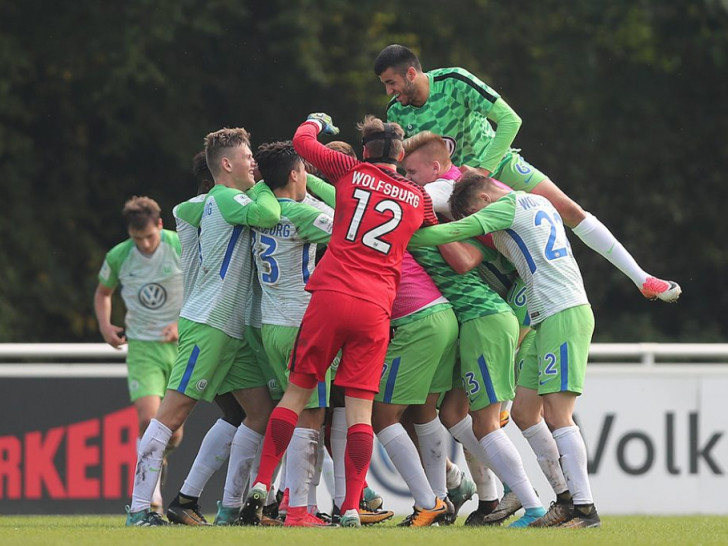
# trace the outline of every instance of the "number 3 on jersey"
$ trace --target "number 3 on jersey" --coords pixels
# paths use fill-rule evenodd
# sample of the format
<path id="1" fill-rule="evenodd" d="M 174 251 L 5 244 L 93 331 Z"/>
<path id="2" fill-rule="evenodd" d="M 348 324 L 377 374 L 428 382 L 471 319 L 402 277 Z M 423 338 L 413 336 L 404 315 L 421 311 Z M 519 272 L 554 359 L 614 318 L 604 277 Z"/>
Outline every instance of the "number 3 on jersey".
<path id="1" fill-rule="evenodd" d="M 400 204 L 393 200 L 389 199 L 385 199 L 376 203 L 372 208 L 375 211 L 382 214 L 389 212 L 393 215 L 387 221 L 366 231 L 361 238 L 361 242 L 366 246 L 384 254 L 388 254 L 392 245 L 379 238 L 393 231 L 401 223 L 403 212 Z M 345 239 L 354 243 L 357 239 L 362 220 L 369 204 L 371 197 L 371 192 L 357 187 L 354 192 L 353 196 L 358 202 L 347 232 Z"/>

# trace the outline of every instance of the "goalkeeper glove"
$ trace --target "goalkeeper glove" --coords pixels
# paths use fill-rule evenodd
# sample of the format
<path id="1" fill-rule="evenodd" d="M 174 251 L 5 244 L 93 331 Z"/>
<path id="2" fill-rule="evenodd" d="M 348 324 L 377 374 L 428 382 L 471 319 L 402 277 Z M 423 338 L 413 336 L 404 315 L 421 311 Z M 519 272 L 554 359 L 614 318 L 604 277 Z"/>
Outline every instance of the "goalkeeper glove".
<path id="1" fill-rule="evenodd" d="M 321 132 L 327 134 L 334 135 L 339 134 L 339 130 L 333 123 L 331 116 L 327 114 L 323 113 L 313 113 L 308 115 L 307 120 L 311 120 L 316 121 L 321 125 Z"/>

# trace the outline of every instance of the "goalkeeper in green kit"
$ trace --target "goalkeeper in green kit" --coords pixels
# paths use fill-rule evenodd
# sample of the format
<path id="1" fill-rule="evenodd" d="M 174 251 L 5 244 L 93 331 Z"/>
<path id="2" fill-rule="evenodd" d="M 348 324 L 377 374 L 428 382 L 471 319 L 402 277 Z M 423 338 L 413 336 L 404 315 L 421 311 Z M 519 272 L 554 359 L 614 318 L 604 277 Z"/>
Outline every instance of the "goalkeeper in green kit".
<path id="1" fill-rule="evenodd" d="M 387 122 L 397 122 L 404 130 L 406 137 L 428 130 L 443 137 L 450 145 L 452 162 L 458 166 L 476 167 L 481 174 L 492 177 L 515 189 L 546 197 L 558 211 L 564 222 L 588 246 L 603 256 L 632 280 L 646 298 L 674 302 L 681 295 L 681 288 L 676 282 L 660 279 L 645 272 L 611 232 L 595 216 L 585 211 L 562 191 L 543 173 L 525 161 L 511 146 L 521 124 L 521 119 L 496 91 L 463 68 L 444 68 L 423 72 L 418 58 L 409 48 L 394 44 L 383 49 L 376 58 L 374 68 L 388 95 L 393 97 L 387 108 Z M 491 121 L 497 123 L 497 131 L 491 125 Z"/>

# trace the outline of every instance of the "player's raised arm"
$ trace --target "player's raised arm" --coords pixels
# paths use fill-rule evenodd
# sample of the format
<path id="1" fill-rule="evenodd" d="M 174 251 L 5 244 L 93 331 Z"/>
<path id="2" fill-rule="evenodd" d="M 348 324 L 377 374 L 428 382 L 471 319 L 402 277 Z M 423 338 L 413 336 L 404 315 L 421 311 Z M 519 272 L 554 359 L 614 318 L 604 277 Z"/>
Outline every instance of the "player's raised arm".
<path id="1" fill-rule="evenodd" d="M 315 113 L 309 115 L 307 120 L 298 127 L 293 139 L 293 147 L 299 155 L 314 166 L 329 180 L 335 184 L 343 175 L 357 164 L 357 160 L 337 151 L 329 149 L 318 141 L 317 137 L 320 132 L 335 135 L 340 131 L 334 126 L 330 116 L 322 113 Z"/>

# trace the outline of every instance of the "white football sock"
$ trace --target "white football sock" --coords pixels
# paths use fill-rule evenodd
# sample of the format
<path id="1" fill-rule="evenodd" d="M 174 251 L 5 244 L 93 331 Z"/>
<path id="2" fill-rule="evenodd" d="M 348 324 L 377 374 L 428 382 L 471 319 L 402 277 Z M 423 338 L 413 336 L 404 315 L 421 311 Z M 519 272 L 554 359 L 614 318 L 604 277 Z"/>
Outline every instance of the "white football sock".
<path id="1" fill-rule="evenodd" d="M 425 472 L 428 480 L 432 489 L 440 499 L 444 499 L 447 495 L 446 478 L 445 480 L 446 468 L 446 455 L 444 447 L 444 440 L 443 427 L 438 417 L 435 417 L 431 422 L 423 424 L 414 424 L 420 448 L 420 452 Z"/>
<path id="2" fill-rule="evenodd" d="M 600 254 L 627 276 L 640 288 L 649 276 L 637 263 L 631 255 L 613 235 L 606 226 L 594 216 L 587 212 L 585 219 L 571 230 L 588 246 Z"/>
<path id="3" fill-rule="evenodd" d="M 521 432 L 537 456 L 537 461 L 553 490 L 556 495 L 565 492 L 568 488 L 566 482 L 559 460 L 559 451 L 557 445 L 551 432 L 543 419 L 536 424 Z"/>
<path id="4" fill-rule="evenodd" d="M 308 503 L 308 494 L 313 474 L 318 444 L 319 432 L 311 429 L 295 427 L 288 449 L 288 455 L 286 465 L 286 485 L 289 490 L 289 507 L 306 507 Z"/>
<path id="5" fill-rule="evenodd" d="M 163 461 L 164 451 L 173 433 L 170 429 L 155 419 L 152 419 L 143 436 L 139 442 L 137 463 L 135 472 L 134 485 L 130 512 L 137 512 L 149 509 L 154 490 L 159 480 Z"/>
<path id="6" fill-rule="evenodd" d="M 487 464 L 503 482 L 507 483 L 510 488 L 518 497 L 524 508 L 528 509 L 542 506 L 525 472 L 522 461 L 515 447 L 502 429 L 498 429 L 484 436 L 479 443 L 487 458 Z"/>
<path id="7" fill-rule="evenodd" d="M 452 461 L 449 470 L 446 465 L 446 486 L 448 490 L 454 489 L 460 486 L 462 478 L 462 473 L 459 467 Z"/>
<path id="8" fill-rule="evenodd" d="M 419 455 L 415 446 L 404 428 L 399 422 L 385 428 L 377 434 L 377 438 L 385 449 L 389 457 L 407 485 L 414 499 L 416 506 L 427 509 L 434 509 L 436 496 L 429 483 L 425 472 L 420 463 Z"/>
<path id="9" fill-rule="evenodd" d="M 477 486 L 480 500 L 494 500 L 498 498 L 497 487 L 495 480 L 495 476 L 491 470 L 486 455 L 476 437 L 472 428 L 472 417 L 468 415 L 448 430 L 452 436 L 461 443 L 465 451 L 466 457 L 471 474 Z M 469 453 L 470 461 L 468 458 Z"/>
<path id="10" fill-rule="evenodd" d="M 333 411 L 330 440 L 334 470 L 334 488 L 335 486 L 334 502 L 339 509 L 345 498 L 346 492 L 345 457 L 345 452 L 347 440 L 347 429 L 345 408 L 334 408 Z"/>
<path id="11" fill-rule="evenodd" d="M 480 459 L 482 459 L 484 464 L 487 466 L 487 462 L 480 456 L 482 450 L 472 428 L 472 417 L 468 414 L 466 417 L 449 429 L 450 434 L 467 450 Z"/>
<path id="12" fill-rule="evenodd" d="M 287 487 L 287 482 L 286 484 L 287 476 L 287 451 L 283 456 L 278 466 L 280 479 L 279 480 L 279 489 L 284 492 Z"/>
<path id="13" fill-rule="evenodd" d="M 222 506 L 229 508 L 242 507 L 245 492 L 250 480 L 250 471 L 257 453 L 260 448 L 263 439 L 262 435 L 241 424 L 235 434 L 231 444 L 230 456 L 222 501 Z"/>
<path id="14" fill-rule="evenodd" d="M 318 433 L 317 447 L 312 476 L 308 494 L 308 504 L 309 512 L 313 512 L 314 516 L 317 508 L 317 489 L 320 484 L 324 461 L 324 455 L 326 451 L 323 440 L 325 432 L 321 429 Z"/>
<path id="15" fill-rule="evenodd" d="M 221 468 L 229 456 L 231 444 L 237 428 L 223 419 L 218 419 L 205 435 L 201 444 L 197 455 L 181 489 L 180 493 L 192 497 L 199 497 L 206 484 L 215 472 Z"/>
<path id="16" fill-rule="evenodd" d="M 479 500 L 486 501 L 498 500 L 498 493 L 495 475 L 487 466 L 468 450 L 464 448 L 464 456 L 472 478 L 476 485 L 478 497 Z"/>
<path id="17" fill-rule="evenodd" d="M 588 476 L 587 465 L 587 457 L 585 444 L 577 426 L 561 427 L 552 433 L 561 455 L 561 462 L 563 470 L 574 504 L 594 504 Z"/>
<path id="18" fill-rule="evenodd" d="M 330 455 L 326 449 L 324 449 L 324 458 L 322 471 L 322 475 L 328 492 L 333 500 L 335 492 L 334 477 L 334 470 L 333 461 Z"/>

